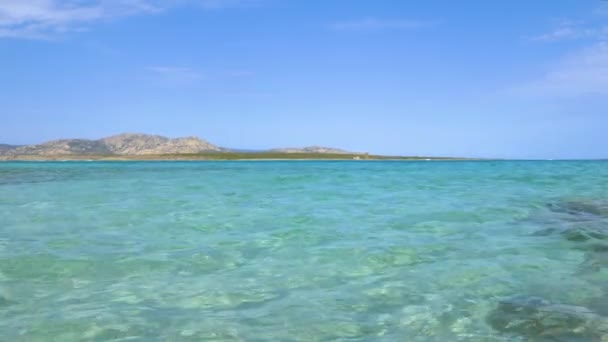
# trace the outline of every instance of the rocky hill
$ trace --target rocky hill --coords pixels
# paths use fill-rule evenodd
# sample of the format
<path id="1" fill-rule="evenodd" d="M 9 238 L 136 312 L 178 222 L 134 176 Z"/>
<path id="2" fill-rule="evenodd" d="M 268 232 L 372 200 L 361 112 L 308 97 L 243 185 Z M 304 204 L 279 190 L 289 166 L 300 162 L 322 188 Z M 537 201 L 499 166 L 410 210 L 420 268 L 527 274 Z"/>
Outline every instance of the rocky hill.
<path id="1" fill-rule="evenodd" d="M 183 154 L 216 151 L 224 151 L 225 149 L 219 147 L 197 137 L 188 137 L 171 139 L 166 137 L 156 135 L 136 134 L 122 134 L 109 137 L 100 140 L 112 153 L 124 155 L 161 154 Z"/>
<path id="2" fill-rule="evenodd" d="M 219 152 L 225 150 L 206 141 L 196 137 L 177 138 L 173 139 L 157 135 L 125 133 L 97 140 L 79 139 L 65 139 L 50 141 L 42 144 L 25 146 L 0 148 L 0 155 L 38 155 L 42 156 L 65 155 L 141 155 L 164 154 L 184 154 L 216 151 Z"/>
<path id="3" fill-rule="evenodd" d="M 307 146 L 309 147 L 295 148 L 280 148 L 271 150 L 271 152 L 286 153 L 317 153 L 338 154 L 346 154 L 353 153 L 340 149 L 333 148 L 318 146 Z"/>
<path id="4" fill-rule="evenodd" d="M 0 154 L 5 153 L 12 150 L 17 148 L 19 146 L 4 144 L 0 144 Z"/>
<path id="5" fill-rule="evenodd" d="M 0 144 L 0 160 L 26 159 L 45 160 L 72 156 L 76 158 L 91 156 L 113 156 L 117 157 L 126 156 L 148 156 L 198 154 L 212 152 L 252 153 L 319 154 L 351 154 L 353 153 L 340 149 L 318 146 L 312 146 L 300 148 L 280 148 L 267 151 L 253 151 L 235 150 L 219 147 L 197 137 L 170 138 L 158 135 L 130 133 L 125 133 L 95 140 L 85 139 L 60 139 L 34 145 L 17 146 Z"/>

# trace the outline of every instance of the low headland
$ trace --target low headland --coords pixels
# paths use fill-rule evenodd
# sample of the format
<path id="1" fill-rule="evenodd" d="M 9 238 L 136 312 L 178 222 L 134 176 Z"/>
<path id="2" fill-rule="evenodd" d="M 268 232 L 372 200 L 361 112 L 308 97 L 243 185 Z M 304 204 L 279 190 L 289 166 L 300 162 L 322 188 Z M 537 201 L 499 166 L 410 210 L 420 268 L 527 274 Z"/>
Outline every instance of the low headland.
<path id="1" fill-rule="evenodd" d="M 0 152 L 0 161 L 63 161 L 67 160 L 126 161 L 213 160 L 465 160 L 469 158 L 410 156 L 390 156 L 348 151 L 339 149 L 319 146 L 312 146 L 300 148 L 282 148 L 260 151 L 245 151 L 221 147 L 217 146 L 197 137 L 175 138 L 174 139 L 156 135 L 126 133 L 96 140 L 82 139 L 65 139 L 55 140 L 35 145 L 16 146 L 12 145 L 2 145 Z"/>

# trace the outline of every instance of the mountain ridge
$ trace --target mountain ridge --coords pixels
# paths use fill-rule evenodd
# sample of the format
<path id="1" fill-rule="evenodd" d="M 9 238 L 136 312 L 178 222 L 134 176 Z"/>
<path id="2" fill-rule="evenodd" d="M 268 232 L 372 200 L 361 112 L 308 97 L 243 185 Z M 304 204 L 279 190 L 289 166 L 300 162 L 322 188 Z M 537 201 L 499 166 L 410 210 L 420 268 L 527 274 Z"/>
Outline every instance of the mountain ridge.
<path id="1" fill-rule="evenodd" d="M 0 154 L 4 153 L 2 152 L 7 152 L 15 149 L 20 146 L 16 145 L 4 144 L 0 144 Z"/>
<path id="2" fill-rule="evenodd" d="M 198 137 L 194 136 L 171 138 L 159 135 L 138 133 L 122 133 L 98 139 L 60 139 L 52 140 L 38 144 L 19 146 L 14 145 L 0 144 L 0 156 L 71 156 L 102 155 L 125 156 L 164 155 L 181 154 L 192 154 L 214 152 L 232 152 L 239 151 L 218 146 Z M 310 146 L 299 148 L 277 148 L 266 151 L 276 153 L 309 153 L 332 154 L 347 154 L 352 153 L 341 149 L 319 146 Z"/>
<path id="3" fill-rule="evenodd" d="M 28 145 L 11 148 L 7 148 L 6 150 L 0 149 L 0 154 L 9 155 L 40 155 L 44 156 L 63 155 L 136 155 L 159 154 L 195 153 L 215 151 L 220 153 L 223 149 L 204 140 L 196 137 L 170 138 L 158 135 L 154 135 L 138 133 L 123 133 L 95 140 L 91 139 L 60 139 L 48 141 L 40 144 Z"/>

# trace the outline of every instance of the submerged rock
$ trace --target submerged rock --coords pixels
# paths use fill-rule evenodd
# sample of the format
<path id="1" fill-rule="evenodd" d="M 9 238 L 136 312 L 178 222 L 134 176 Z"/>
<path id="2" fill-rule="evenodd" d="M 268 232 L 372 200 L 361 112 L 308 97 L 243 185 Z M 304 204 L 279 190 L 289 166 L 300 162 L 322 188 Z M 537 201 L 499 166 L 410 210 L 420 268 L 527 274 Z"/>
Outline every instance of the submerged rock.
<path id="1" fill-rule="evenodd" d="M 563 236 L 567 240 L 575 242 L 581 242 L 593 240 L 608 240 L 608 227 L 600 224 L 577 224 L 575 225 L 569 225 L 561 227 L 554 227 L 541 230 L 532 234 L 535 236 L 545 236 L 559 234 Z"/>
<path id="2" fill-rule="evenodd" d="M 547 206 L 552 214 L 548 216 L 544 215 L 538 215 L 541 219 L 539 222 L 549 227 L 532 234 L 536 236 L 543 236 L 555 234 L 560 234 L 570 241 L 604 240 L 608 240 L 608 200 L 583 200 L 579 201 L 569 200 L 564 200 L 548 203 Z"/>
<path id="3" fill-rule="evenodd" d="M 563 231 L 562 234 L 567 240 L 572 241 L 579 242 L 593 240 L 604 240 L 608 239 L 608 227 L 604 227 L 607 229 L 602 229 L 602 227 L 597 226 L 590 226 L 587 225 L 583 226 L 578 226 L 570 227 Z"/>
<path id="4" fill-rule="evenodd" d="M 0 295 L 0 307 L 3 307 L 11 305 L 16 303 L 14 301 L 9 299 L 1 294 Z"/>
<path id="5" fill-rule="evenodd" d="M 608 293 L 603 293 L 603 295 L 599 297 L 590 298 L 585 301 L 585 306 L 587 307 L 598 314 L 604 316 L 608 316 Z"/>
<path id="6" fill-rule="evenodd" d="M 608 233 L 608 200 L 566 200 L 549 203 L 547 205 L 553 215 L 549 215 L 549 219 L 545 223 L 549 228 L 543 229 L 534 233 L 534 236 L 560 235 L 566 240 L 576 243 L 573 247 L 586 252 L 585 259 L 578 274 L 599 271 L 604 267 L 608 266 Z"/>
<path id="7" fill-rule="evenodd" d="M 497 331 L 513 334 L 528 338 L 543 339 L 550 341 L 608 341 L 608 319 L 584 307 L 554 303 L 538 297 L 524 296 L 517 296 L 501 301 L 498 305 L 487 317 L 487 322 Z"/>
<path id="8" fill-rule="evenodd" d="M 585 252 L 585 259 L 578 273 L 579 275 L 594 272 L 599 272 L 603 268 L 608 266 L 608 232 L 608 227 L 601 225 L 572 225 L 561 228 L 550 228 L 539 231 L 533 234 L 535 236 L 545 236 L 559 234 L 565 239 L 576 243 L 574 248 Z"/>
<path id="9" fill-rule="evenodd" d="M 587 252 L 585 258 L 585 260 L 582 265 L 582 269 L 580 273 L 597 272 L 601 271 L 602 268 L 608 266 L 608 244 L 589 244 L 586 248 Z"/>
<path id="10" fill-rule="evenodd" d="M 566 201 L 560 201 L 547 204 L 549 209 L 554 212 L 563 213 L 582 218 L 590 216 L 603 217 L 608 217 L 608 200 L 568 200 Z"/>
<path id="11" fill-rule="evenodd" d="M 601 222 L 586 222 L 584 223 L 556 225 L 550 228 L 543 229 L 533 233 L 532 236 L 546 236 L 559 234 L 566 240 L 574 242 L 598 242 L 608 240 L 608 225 Z"/>

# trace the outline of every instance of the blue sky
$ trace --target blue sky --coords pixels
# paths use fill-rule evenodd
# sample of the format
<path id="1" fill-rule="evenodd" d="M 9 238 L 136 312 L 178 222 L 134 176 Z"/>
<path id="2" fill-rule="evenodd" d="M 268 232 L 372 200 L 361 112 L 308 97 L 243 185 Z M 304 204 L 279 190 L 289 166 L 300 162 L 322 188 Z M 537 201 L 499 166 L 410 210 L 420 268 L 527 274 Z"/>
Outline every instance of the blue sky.
<path id="1" fill-rule="evenodd" d="M 400 1 L 372 0 L 0 0 L 0 143 L 29 144 L 59 138 L 97 138 L 122 132 L 141 132 L 174 136 L 197 135 L 221 146 L 257 149 L 318 144 L 383 154 L 467 156 L 515 158 L 608 158 L 608 1 L 594 0 L 507 1 L 463 0 Z"/>

